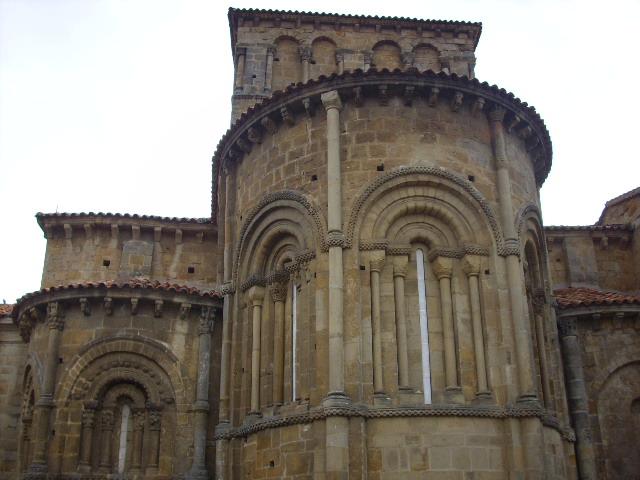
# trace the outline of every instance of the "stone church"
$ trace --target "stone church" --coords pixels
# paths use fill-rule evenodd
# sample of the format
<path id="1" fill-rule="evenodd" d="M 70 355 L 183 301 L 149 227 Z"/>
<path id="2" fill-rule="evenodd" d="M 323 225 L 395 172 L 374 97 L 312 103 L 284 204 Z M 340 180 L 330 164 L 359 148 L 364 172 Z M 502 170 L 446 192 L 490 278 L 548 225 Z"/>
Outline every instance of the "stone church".
<path id="1" fill-rule="evenodd" d="M 211 217 L 201 219 L 103 213 L 39 213 L 36 217 L 47 241 L 41 289 L 0 308 L 0 468 L 2 479 L 395 479 L 468 480 L 529 479 L 640 479 L 640 188 L 608 201 L 597 224 L 586 226 L 542 226 L 539 191 L 551 168 L 552 146 L 549 133 L 535 109 L 505 90 L 475 80 L 473 67 L 482 24 L 454 21 L 231 9 L 229 15 L 235 74 L 231 126 L 213 154 Z"/>

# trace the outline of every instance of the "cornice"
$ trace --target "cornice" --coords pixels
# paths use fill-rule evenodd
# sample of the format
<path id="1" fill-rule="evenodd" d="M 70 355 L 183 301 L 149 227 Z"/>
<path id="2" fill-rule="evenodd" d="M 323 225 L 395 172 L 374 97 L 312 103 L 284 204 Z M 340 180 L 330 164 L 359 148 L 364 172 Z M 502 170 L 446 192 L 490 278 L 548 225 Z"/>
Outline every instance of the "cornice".
<path id="1" fill-rule="evenodd" d="M 505 122 L 506 130 L 523 139 L 534 160 L 534 169 L 538 185 L 542 185 L 550 170 L 552 158 L 552 146 L 549 134 L 543 121 L 534 108 L 503 89 L 493 85 L 463 76 L 429 71 L 421 73 L 414 69 L 406 71 L 397 70 L 393 71 L 371 69 L 366 72 L 358 69 L 338 75 L 334 74 L 328 77 L 321 76 L 304 84 L 293 85 L 282 91 L 275 92 L 271 97 L 252 107 L 239 118 L 222 137 L 212 159 L 213 176 L 212 187 L 212 219 L 217 215 L 217 185 L 222 166 L 228 161 L 238 162 L 253 144 L 247 130 L 252 129 L 272 133 L 286 122 L 295 122 L 295 117 L 306 118 L 310 104 L 317 106 L 321 105 L 320 94 L 337 89 L 344 104 L 352 103 L 357 107 L 364 97 L 379 97 L 382 86 L 386 97 L 401 96 L 409 106 L 414 98 L 422 96 L 431 104 L 447 102 L 454 112 L 468 109 L 470 114 L 476 115 L 481 111 L 490 111 L 494 107 L 506 109 Z"/>

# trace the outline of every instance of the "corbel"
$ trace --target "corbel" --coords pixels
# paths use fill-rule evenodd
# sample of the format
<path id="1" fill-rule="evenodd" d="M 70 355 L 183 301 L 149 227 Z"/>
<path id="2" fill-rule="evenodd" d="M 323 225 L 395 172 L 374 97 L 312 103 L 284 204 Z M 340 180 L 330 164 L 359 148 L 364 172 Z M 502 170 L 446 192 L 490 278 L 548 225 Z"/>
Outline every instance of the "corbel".
<path id="1" fill-rule="evenodd" d="M 237 150 L 236 148 L 232 147 L 227 152 L 227 157 L 230 163 L 231 162 L 240 159 L 242 155 L 241 156 L 241 151 Z"/>
<path id="2" fill-rule="evenodd" d="M 437 105 L 438 97 L 440 90 L 438 87 L 432 87 L 429 96 L 428 100 L 428 104 L 430 107 L 434 107 Z"/>
<path id="3" fill-rule="evenodd" d="M 133 297 L 130 299 L 131 305 L 131 314 L 133 315 L 137 315 L 138 312 L 139 300 L 138 298 Z"/>
<path id="4" fill-rule="evenodd" d="M 72 239 L 72 234 L 73 236 L 72 230 L 72 226 L 69 224 L 64 224 L 63 227 L 65 235 L 65 239 L 70 240 Z"/>
<path id="5" fill-rule="evenodd" d="M 162 316 L 163 304 L 164 304 L 163 300 L 155 300 L 154 307 L 154 317 L 158 318 Z"/>
<path id="6" fill-rule="evenodd" d="M 276 28 L 280 28 L 281 26 L 281 19 L 282 18 L 278 17 L 274 19 L 274 24 Z"/>
<path id="7" fill-rule="evenodd" d="M 177 244 L 181 244 L 183 240 L 183 233 L 182 229 L 176 229 L 175 232 L 175 243 Z"/>
<path id="8" fill-rule="evenodd" d="M 239 137 L 235 144 L 238 148 L 246 154 L 250 153 L 252 148 L 252 146 L 250 142 L 241 137 L 240 139 Z"/>
<path id="9" fill-rule="evenodd" d="M 154 227 L 154 242 L 158 243 L 161 241 L 162 231 L 162 227 Z"/>
<path id="10" fill-rule="evenodd" d="M 110 317 L 113 313 L 113 299 L 110 297 L 104 297 L 103 303 L 105 314 Z"/>
<path id="11" fill-rule="evenodd" d="M 339 32 L 341 29 L 341 23 L 338 21 L 336 21 L 334 25 L 334 28 L 336 32 Z"/>
<path id="12" fill-rule="evenodd" d="M 533 132 L 532 128 L 528 125 L 527 125 L 521 129 L 517 132 L 517 135 L 522 139 L 526 140 Z"/>
<path id="13" fill-rule="evenodd" d="M 181 320 L 185 320 L 189 314 L 191 309 L 191 304 L 189 303 L 182 303 L 180 306 L 179 316 Z"/>
<path id="14" fill-rule="evenodd" d="M 539 146 L 540 142 L 540 141 L 537 135 L 533 135 L 526 141 L 525 145 L 526 149 L 528 152 L 532 152 L 534 150 Z"/>
<path id="15" fill-rule="evenodd" d="M 247 133 L 247 137 L 249 141 L 256 144 L 260 144 L 262 141 L 262 131 L 258 128 L 252 126 L 248 129 Z"/>
<path id="16" fill-rule="evenodd" d="M 200 231 L 196 233 L 196 239 L 199 243 L 203 243 L 204 239 L 204 231 Z"/>
<path id="17" fill-rule="evenodd" d="M 359 87 L 354 87 L 353 92 L 353 97 L 354 105 L 357 107 L 361 107 L 363 104 L 363 102 L 362 87 L 358 86 Z"/>
<path id="18" fill-rule="evenodd" d="M 310 47 L 304 46 L 299 48 L 299 53 L 301 62 L 307 61 L 311 61 L 312 59 L 312 51 Z"/>
<path id="19" fill-rule="evenodd" d="M 83 227 L 85 232 L 85 236 L 88 241 L 90 238 L 91 240 L 93 231 L 92 224 L 88 223 L 87 223 L 83 225 Z"/>
<path id="20" fill-rule="evenodd" d="M 140 225 L 132 225 L 132 239 L 135 240 L 140 240 L 140 233 L 141 229 Z"/>
<path id="21" fill-rule="evenodd" d="M 455 91 L 452 97 L 450 107 L 453 112 L 458 112 L 460 108 L 462 105 L 464 96 L 462 92 L 458 91 Z"/>
<path id="22" fill-rule="evenodd" d="M 613 322 L 613 328 L 617 330 L 622 329 L 624 325 L 623 326 L 624 318 L 624 312 L 615 312 Z"/>
<path id="23" fill-rule="evenodd" d="M 398 24 L 395 25 L 395 30 L 396 34 L 400 35 L 401 33 L 401 26 Z"/>
<path id="24" fill-rule="evenodd" d="M 273 135 L 277 130 L 277 125 L 270 117 L 266 116 L 260 120 L 260 122 L 261 126 L 268 132 Z"/>
<path id="25" fill-rule="evenodd" d="M 288 106 L 283 106 L 280 108 L 280 112 L 283 122 L 290 126 L 293 126 L 295 122 L 294 116 Z"/>
<path id="26" fill-rule="evenodd" d="M 375 31 L 376 33 L 380 33 L 381 29 L 381 25 L 379 24 L 375 24 Z"/>
<path id="27" fill-rule="evenodd" d="M 52 239 L 53 237 L 53 228 L 50 224 L 46 224 L 44 227 L 45 237 L 47 239 Z"/>
<path id="28" fill-rule="evenodd" d="M 407 106 L 411 106 L 415 95 L 415 87 L 411 85 L 407 85 L 404 89 L 403 96 L 404 105 Z"/>
<path id="29" fill-rule="evenodd" d="M 506 125 L 506 129 L 508 133 L 512 133 L 516 126 L 521 122 L 521 118 L 517 115 L 513 115 L 507 123 Z"/>
<path id="30" fill-rule="evenodd" d="M 358 23 L 354 23 L 353 26 L 354 32 L 359 32 L 360 30 L 360 24 Z"/>
<path id="31" fill-rule="evenodd" d="M 384 84 L 382 84 L 378 86 L 378 90 L 379 100 L 380 105 L 384 106 L 388 105 L 389 101 L 388 90 L 388 85 Z"/>
<path id="32" fill-rule="evenodd" d="M 415 58 L 415 54 L 412 52 L 403 52 L 401 56 L 401 60 L 406 70 L 407 69 L 412 68 L 414 64 Z"/>
<path id="33" fill-rule="evenodd" d="M 314 116 L 315 110 L 315 106 L 312 102 L 310 97 L 309 97 L 302 99 L 302 103 L 306 112 L 308 117 L 310 118 Z"/>
<path id="34" fill-rule="evenodd" d="M 91 313 L 90 303 L 89 300 L 85 297 L 83 297 L 79 299 L 81 312 L 86 316 L 89 316 Z"/>
<path id="35" fill-rule="evenodd" d="M 479 114 L 483 110 L 485 103 L 485 99 L 481 97 L 476 97 L 475 101 L 473 102 L 471 112 L 474 116 Z"/>
<path id="36" fill-rule="evenodd" d="M 111 239 L 117 242 L 119 238 L 119 226 L 116 224 L 111 224 Z"/>
<path id="37" fill-rule="evenodd" d="M 254 27 L 258 27 L 260 22 L 260 17 L 256 15 L 256 16 L 253 17 L 253 25 Z"/>

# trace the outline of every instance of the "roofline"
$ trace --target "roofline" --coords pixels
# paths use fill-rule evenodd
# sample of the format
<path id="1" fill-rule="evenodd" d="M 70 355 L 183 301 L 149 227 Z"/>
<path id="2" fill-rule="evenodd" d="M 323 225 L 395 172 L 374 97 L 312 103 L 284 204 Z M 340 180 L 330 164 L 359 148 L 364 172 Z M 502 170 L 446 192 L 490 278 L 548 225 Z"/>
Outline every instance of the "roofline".
<path id="1" fill-rule="evenodd" d="M 469 31 L 474 42 L 474 49 L 476 48 L 482 31 L 482 23 L 465 21 L 423 19 L 406 17 L 399 17 L 328 13 L 318 12 L 293 11 L 262 9 L 247 9 L 230 7 L 228 11 L 232 54 L 234 53 L 237 37 L 237 19 L 243 17 L 276 19 L 294 19 L 298 22 L 314 23 L 319 17 L 337 24 L 348 24 L 352 23 L 378 25 L 382 24 L 415 27 L 422 27 L 426 26 L 434 30 L 440 30 L 461 29 Z"/>
<path id="2" fill-rule="evenodd" d="M 629 224 L 596 224 L 594 225 L 579 225 L 575 226 L 567 225 L 555 225 L 545 226 L 543 230 L 556 232 L 569 231 L 626 231 L 630 232 L 634 230 L 633 226 Z"/>
<path id="3" fill-rule="evenodd" d="M 314 109 L 319 103 L 321 94 L 331 90 L 340 90 L 343 102 L 357 102 L 355 94 L 356 89 L 361 96 L 375 95 L 378 91 L 375 86 L 384 85 L 388 87 L 387 95 L 401 95 L 404 87 L 413 86 L 420 95 L 425 95 L 430 89 L 437 88 L 441 96 L 451 95 L 455 92 L 462 93 L 465 99 L 482 98 L 484 102 L 482 108 L 485 113 L 493 106 L 503 108 L 507 111 L 505 119 L 516 124 L 520 131 L 527 131 L 535 142 L 528 150 L 535 154 L 534 169 L 537 183 L 540 187 L 548 175 L 552 162 L 552 142 L 548 131 L 544 122 L 533 106 L 528 105 L 513 94 L 495 85 L 455 74 L 437 73 L 430 70 L 421 73 L 415 69 L 390 71 L 386 69 L 379 71 L 373 68 L 365 72 L 359 69 L 316 79 L 312 79 L 307 82 L 289 86 L 284 90 L 275 92 L 261 102 L 251 107 L 239 117 L 221 138 L 212 159 L 212 220 L 216 222 L 217 208 L 217 189 L 221 168 L 227 157 L 240 158 L 250 149 L 252 143 L 248 136 L 248 130 L 251 126 L 263 130 L 258 121 L 268 117 L 275 124 L 283 123 L 281 109 L 286 106 L 289 110 L 291 120 L 306 114 L 303 100 L 309 99 L 308 105 Z"/>
<path id="4" fill-rule="evenodd" d="M 605 213 L 607 212 L 608 208 L 623 202 L 629 199 L 640 195 L 640 187 L 631 190 L 611 199 L 606 202 L 601 214 L 597 223 L 599 226 L 604 221 Z"/>
<path id="5" fill-rule="evenodd" d="M 195 218 L 161 217 L 161 216 L 121 213 L 86 212 L 72 213 L 61 212 L 51 213 L 45 213 L 39 212 L 35 215 L 38 224 L 46 236 L 48 226 L 56 225 L 88 223 L 101 224 L 115 224 L 122 225 L 138 223 L 145 224 L 149 226 L 167 224 L 177 227 L 181 227 L 191 229 L 200 229 L 217 228 L 210 218 Z"/>

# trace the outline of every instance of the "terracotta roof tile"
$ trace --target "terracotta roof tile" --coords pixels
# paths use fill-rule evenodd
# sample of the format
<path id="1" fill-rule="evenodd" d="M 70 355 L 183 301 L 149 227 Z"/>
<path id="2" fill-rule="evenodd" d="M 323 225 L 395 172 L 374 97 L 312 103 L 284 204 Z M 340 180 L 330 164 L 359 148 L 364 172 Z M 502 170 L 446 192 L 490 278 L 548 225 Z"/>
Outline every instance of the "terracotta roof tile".
<path id="1" fill-rule="evenodd" d="M 11 315 L 12 311 L 13 311 L 14 305 L 12 304 L 0 304 L 0 317 Z"/>
<path id="2" fill-rule="evenodd" d="M 211 219 L 209 218 L 166 217 L 152 215 L 148 215 L 121 213 L 86 212 L 70 213 L 47 213 L 37 212 L 36 217 L 39 224 L 46 219 L 57 219 L 85 217 L 111 217 L 119 219 L 128 219 L 147 220 L 167 222 L 203 224 L 211 223 Z"/>
<path id="3" fill-rule="evenodd" d="M 633 231 L 633 227 L 628 224 L 609 224 L 601 225 L 595 224 L 597 225 L 582 225 L 574 226 L 566 225 L 546 226 L 544 227 L 546 231 L 565 231 L 569 230 L 574 231 L 616 231 L 620 230 L 627 231 Z"/>
<path id="4" fill-rule="evenodd" d="M 36 296 L 43 294 L 68 290 L 81 289 L 96 289 L 100 288 L 113 289 L 117 289 L 128 288 L 146 290 L 156 290 L 179 293 L 196 296 L 214 298 L 221 298 L 221 294 L 215 290 L 202 290 L 196 287 L 149 280 L 140 278 L 122 281 L 88 282 L 56 286 L 45 288 L 35 292 L 29 293 L 21 297 L 17 302 L 18 304 Z"/>
<path id="5" fill-rule="evenodd" d="M 602 305 L 621 305 L 625 304 L 640 305 L 640 296 L 612 291 L 606 291 L 583 287 L 569 288 L 559 289 L 554 291 L 558 305 L 561 309 L 585 306 Z"/>

